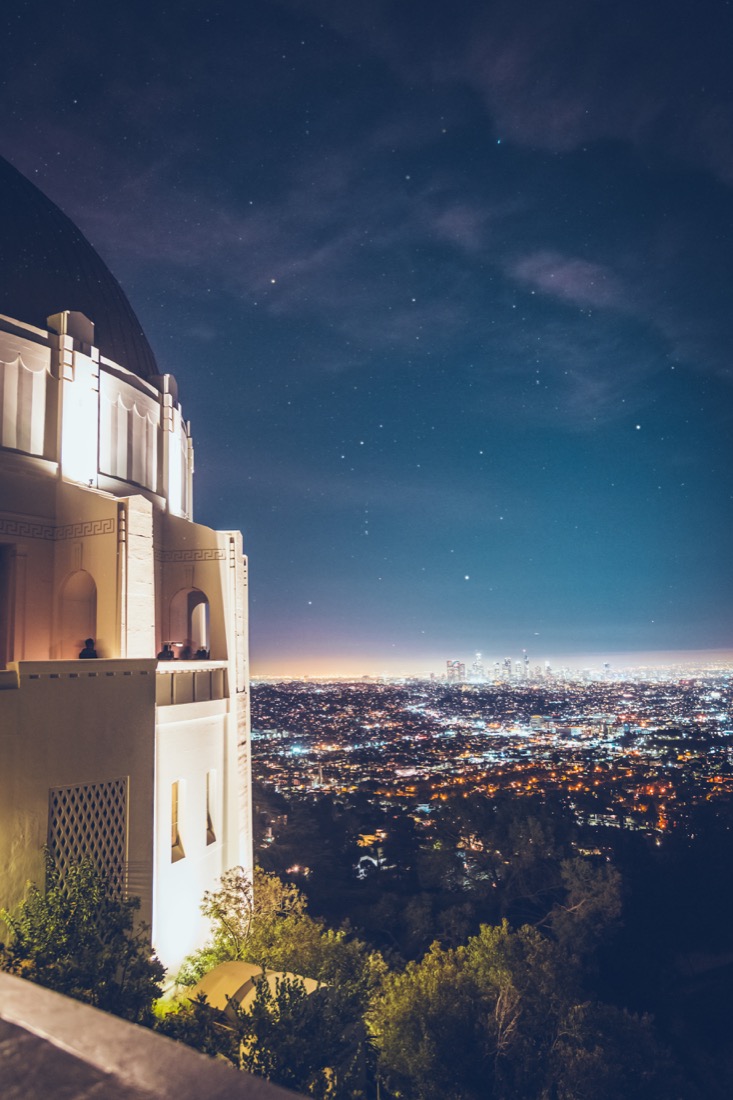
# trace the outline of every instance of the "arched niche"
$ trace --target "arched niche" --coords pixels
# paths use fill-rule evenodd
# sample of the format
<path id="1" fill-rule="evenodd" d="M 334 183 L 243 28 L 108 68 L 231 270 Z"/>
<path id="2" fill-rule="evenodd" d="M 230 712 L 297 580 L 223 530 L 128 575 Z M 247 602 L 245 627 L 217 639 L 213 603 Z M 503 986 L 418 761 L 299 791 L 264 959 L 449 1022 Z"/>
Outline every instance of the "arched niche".
<path id="1" fill-rule="evenodd" d="M 195 588 L 187 588 L 177 591 L 171 600 L 169 618 L 169 638 L 163 640 L 179 643 L 178 656 L 183 652 L 184 647 L 188 647 L 192 657 L 200 650 L 210 651 L 210 614 L 208 598 L 204 592 Z"/>
<path id="2" fill-rule="evenodd" d="M 61 659 L 77 659 L 86 638 L 96 639 L 97 601 L 97 589 L 91 574 L 84 570 L 77 570 L 69 575 L 63 582 L 60 595 L 60 619 Z"/>

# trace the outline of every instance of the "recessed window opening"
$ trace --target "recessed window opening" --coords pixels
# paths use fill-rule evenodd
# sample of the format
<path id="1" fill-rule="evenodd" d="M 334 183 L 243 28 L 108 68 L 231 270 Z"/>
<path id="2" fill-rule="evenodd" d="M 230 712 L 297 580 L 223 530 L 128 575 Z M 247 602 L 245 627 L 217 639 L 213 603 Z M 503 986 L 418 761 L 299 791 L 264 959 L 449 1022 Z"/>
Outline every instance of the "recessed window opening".
<path id="1" fill-rule="evenodd" d="M 0 544 L 0 669 L 6 668 L 8 663 L 13 660 L 14 623 L 13 619 L 14 605 L 14 583 L 15 549 L 14 545 Z"/>
<path id="2" fill-rule="evenodd" d="M 206 775 L 206 843 L 209 845 L 216 842 L 215 813 L 216 789 L 216 770 L 209 770 Z"/>
<path id="3" fill-rule="evenodd" d="M 197 588 L 180 589 L 173 597 L 170 604 L 169 629 L 169 638 L 163 638 L 164 642 L 169 641 L 173 644 L 175 656 L 188 659 L 210 654 L 210 621 L 209 602 L 205 593 Z"/>
<path id="4" fill-rule="evenodd" d="M 179 780 L 172 782 L 171 791 L 171 862 L 177 862 L 185 857 L 185 851 L 183 847 L 180 830 L 180 824 L 182 789 L 183 783 Z"/>

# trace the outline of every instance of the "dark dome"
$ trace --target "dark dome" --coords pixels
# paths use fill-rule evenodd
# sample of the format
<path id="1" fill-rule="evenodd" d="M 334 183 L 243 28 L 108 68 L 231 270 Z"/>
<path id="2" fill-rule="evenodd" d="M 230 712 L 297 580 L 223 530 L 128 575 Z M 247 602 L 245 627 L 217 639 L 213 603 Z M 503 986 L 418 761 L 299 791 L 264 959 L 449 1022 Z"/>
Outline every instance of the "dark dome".
<path id="1" fill-rule="evenodd" d="M 11 165 L 0 156 L 0 313 L 39 327 L 47 327 L 47 316 L 66 310 L 83 312 L 95 325 L 95 343 L 104 355 L 146 379 L 159 373 L 151 348 L 122 288 L 88 241 L 66 215 Z"/>

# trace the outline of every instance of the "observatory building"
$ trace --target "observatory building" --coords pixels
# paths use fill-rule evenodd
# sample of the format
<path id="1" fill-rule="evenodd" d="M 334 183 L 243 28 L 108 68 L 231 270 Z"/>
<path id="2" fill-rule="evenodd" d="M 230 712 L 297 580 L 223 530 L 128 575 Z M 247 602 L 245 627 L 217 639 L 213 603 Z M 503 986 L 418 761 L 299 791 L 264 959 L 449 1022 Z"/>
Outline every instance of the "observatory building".
<path id="1" fill-rule="evenodd" d="M 201 896 L 232 865 L 252 866 L 250 791 L 246 563 L 239 531 L 215 531 L 193 521 L 193 444 L 173 375 L 162 373 L 123 291 L 89 243 L 65 215 L 9 164 L 0 160 L 0 734 L 0 905 L 11 909 L 24 897 L 28 879 L 43 884 L 45 846 L 61 869 L 85 856 L 95 861 L 125 894 L 138 896 L 160 958 L 172 970 L 208 933 L 199 909 Z"/>

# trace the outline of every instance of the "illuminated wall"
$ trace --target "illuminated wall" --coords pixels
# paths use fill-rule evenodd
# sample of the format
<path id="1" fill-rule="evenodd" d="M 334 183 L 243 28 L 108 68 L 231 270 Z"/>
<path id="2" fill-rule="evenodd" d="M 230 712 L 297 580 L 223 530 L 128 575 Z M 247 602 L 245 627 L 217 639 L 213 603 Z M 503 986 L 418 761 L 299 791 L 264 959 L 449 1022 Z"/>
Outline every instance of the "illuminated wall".
<path id="1" fill-rule="evenodd" d="M 135 874 L 135 885 L 143 903 L 142 917 L 149 923 L 152 919 L 152 891 L 155 724 L 155 660 L 131 662 L 101 661 L 97 663 L 74 661 L 21 663 L 12 673 L 0 673 L 0 677 L 13 677 L 13 686 L 0 685 L 0 773 L 3 782 L 0 803 L 0 891 L 4 905 L 12 908 L 23 895 L 28 880 L 44 883 L 43 846 L 48 842 L 49 792 L 53 789 L 106 782 L 129 777 L 127 863 Z"/>
<path id="2" fill-rule="evenodd" d="M 51 840 L 66 859 L 77 850 L 113 860 L 117 876 L 122 855 L 127 889 L 143 898 L 143 912 L 162 960 L 173 969 L 207 937 L 199 909 L 202 894 L 232 865 L 252 866 L 249 747 L 246 563 L 239 531 L 217 532 L 191 521 L 193 448 L 172 375 L 144 379 L 100 355 L 94 344 L 94 324 L 80 313 L 66 312 L 50 317 L 48 331 L 0 315 L 0 897 L 7 907 L 17 904 L 29 879 L 43 882 L 43 846 Z M 209 652 L 207 660 L 158 662 L 156 656 L 165 642 L 178 642 L 177 654 L 188 639 Z M 172 785 L 182 849 L 174 854 L 171 843 Z M 85 636 L 95 638 L 97 661 L 78 660 Z M 94 836 L 95 819 L 108 816 L 108 847 Z"/>
<path id="3" fill-rule="evenodd" d="M 130 384 L 104 368 L 100 374 L 100 430 L 99 471 L 112 477 L 135 483 L 153 491 L 158 491 L 158 437 L 160 429 L 160 402 L 153 397 L 133 389 Z"/>

